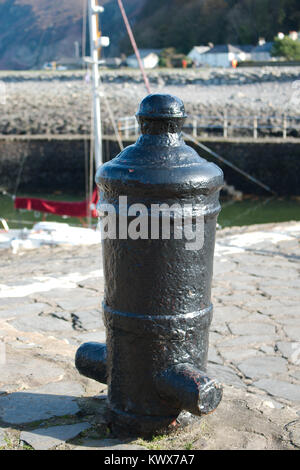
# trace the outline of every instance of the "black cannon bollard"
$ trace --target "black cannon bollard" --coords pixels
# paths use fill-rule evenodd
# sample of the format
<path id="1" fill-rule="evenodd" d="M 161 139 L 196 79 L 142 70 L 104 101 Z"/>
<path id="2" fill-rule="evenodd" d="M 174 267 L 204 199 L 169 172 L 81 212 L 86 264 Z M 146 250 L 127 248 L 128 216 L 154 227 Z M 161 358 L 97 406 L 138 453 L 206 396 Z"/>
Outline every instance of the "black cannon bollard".
<path id="1" fill-rule="evenodd" d="M 108 385 L 108 420 L 113 430 L 123 434 L 146 435 L 163 430 L 176 420 L 183 410 L 198 416 L 212 412 L 218 405 L 222 396 L 222 385 L 206 375 L 209 329 L 212 318 L 211 287 L 216 221 L 220 209 L 219 192 L 223 182 L 223 173 L 215 164 L 207 162 L 182 140 L 180 132 L 186 115 L 182 101 L 172 95 L 154 94 L 148 96 L 141 102 L 137 117 L 142 133 L 136 144 L 129 146 L 115 158 L 101 167 L 97 172 L 96 181 L 100 190 L 99 210 L 102 211 L 103 225 L 102 241 L 105 283 L 105 295 L 103 307 L 107 338 L 107 344 L 85 343 L 77 350 L 76 365 L 80 373 Z"/>

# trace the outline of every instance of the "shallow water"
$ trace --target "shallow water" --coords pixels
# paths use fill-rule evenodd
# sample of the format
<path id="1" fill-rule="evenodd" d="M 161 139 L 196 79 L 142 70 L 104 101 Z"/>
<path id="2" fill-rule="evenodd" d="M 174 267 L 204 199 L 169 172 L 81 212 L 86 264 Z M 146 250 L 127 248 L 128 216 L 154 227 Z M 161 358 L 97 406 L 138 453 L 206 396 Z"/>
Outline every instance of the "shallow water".
<path id="1" fill-rule="evenodd" d="M 296 221 L 300 221 L 300 200 L 284 198 L 279 198 L 272 197 L 268 198 L 256 198 L 246 199 L 242 201 L 227 201 L 222 203 L 222 209 L 217 222 L 223 227 L 239 226 L 248 225 L 269 223 L 284 222 L 295 220 Z"/>
<path id="2" fill-rule="evenodd" d="M 292 199 L 276 198 L 273 197 L 269 198 L 251 198 L 240 201 L 222 201 L 222 210 L 219 216 L 218 221 L 221 227 L 237 226 L 268 223 L 281 222 L 295 220 L 300 221 L 300 200 Z M 11 198 L 7 196 L 0 195 L 0 218 L 5 218 L 10 228 L 22 228 L 24 227 L 31 228 L 33 224 L 43 219 L 44 214 L 26 211 L 16 211 L 13 206 L 13 202 Z M 83 200 L 85 196 L 77 197 L 68 195 L 52 194 L 34 195 L 46 199 L 69 201 L 74 201 Z M 64 218 L 47 213 L 46 220 L 51 221 L 65 222 L 71 225 L 81 225 L 80 221 L 75 218 Z M 0 230 L 3 228 L 0 223 Z M 94 223 L 96 223 L 96 219 L 93 219 Z"/>
<path id="3" fill-rule="evenodd" d="M 51 214 L 43 214 L 39 212 L 20 210 L 15 210 L 12 197 L 0 195 L 0 218 L 4 218 L 7 222 L 10 228 L 32 228 L 33 224 L 43 220 L 43 217 L 46 216 L 45 220 L 52 222 L 60 222 L 67 223 L 74 226 L 82 226 L 81 222 L 77 218 L 56 216 Z M 86 198 L 83 196 L 79 197 L 67 195 L 55 194 L 33 194 L 35 195 L 30 197 L 44 198 L 43 199 L 63 201 L 80 201 Z M 29 196 L 28 194 L 18 194 L 19 197 L 23 197 Z M 0 222 L 0 230 L 3 228 Z M 96 219 L 94 219 L 94 220 L 96 224 Z"/>

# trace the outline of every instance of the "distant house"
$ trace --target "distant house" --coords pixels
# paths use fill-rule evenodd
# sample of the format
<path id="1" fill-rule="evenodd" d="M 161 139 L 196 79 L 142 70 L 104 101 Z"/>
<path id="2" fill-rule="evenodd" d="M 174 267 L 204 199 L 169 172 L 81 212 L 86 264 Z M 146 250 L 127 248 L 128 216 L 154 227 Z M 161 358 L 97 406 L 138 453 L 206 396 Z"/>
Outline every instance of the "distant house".
<path id="1" fill-rule="evenodd" d="M 242 51 L 243 51 L 245 55 L 243 59 L 243 60 L 247 61 L 250 61 L 251 59 L 251 53 L 253 49 L 254 46 L 252 45 L 237 45 L 239 46 L 234 46 L 236 47 Z"/>
<path id="2" fill-rule="evenodd" d="M 161 51 L 161 49 L 140 49 L 139 51 L 142 62 L 145 68 L 150 69 L 154 68 L 158 65 L 159 61 L 159 55 Z M 135 54 L 132 55 L 128 57 L 127 56 L 126 62 L 128 66 L 129 67 L 134 68 L 138 68 L 139 66 L 137 59 Z"/>
<path id="3" fill-rule="evenodd" d="M 192 50 L 188 53 L 188 57 L 192 60 L 194 64 L 198 67 L 202 65 L 202 58 L 203 54 L 209 50 L 210 50 L 210 47 L 208 46 L 194 46 Z"/>
<path id="4" fill-rule="evenodd" d="M 77 69 L 81 68 L 83 64 L 83 60 L 81 58 L 69 57 L 65 57 L 61 58 L 56 61 L 56 65 L 57 69 L 60 68 L 61 70 L 72 69 Z"/>
<path id="5" fill-rule="evenodd" d="M 299 33 L 296 31 L 290 31 L 289 34 L 289 38 L 295 41 L 299 39 Z"/>
<path id="6" fill-rule="evenodd" d="M 116 68 L 120 67 L 122 63 L 122 59 L 118 57 L 108 57 L 103 60 L 105 66 L 111 68 Z"/>
<path id="7" fill-rule="evenodd" d="M 273 46 L 273 42 L 266 42 L 260 41 L 258 45 L 252 49 L 251 54 L 251 60 L 255 62 L 263 62 L 272 60 L 271 51 L 271 50 Z"/>
<path id="8" fill-rule="evenodd" d="M 214 67 L 230 67 L 233 60 L 242 61 L 246 60 L 246 54 L 240 47 L 231 45 L 230 43 L 225 45 L 217 45 L 207 51 L 201 55 L 201 60 L 202 64 Z"/>

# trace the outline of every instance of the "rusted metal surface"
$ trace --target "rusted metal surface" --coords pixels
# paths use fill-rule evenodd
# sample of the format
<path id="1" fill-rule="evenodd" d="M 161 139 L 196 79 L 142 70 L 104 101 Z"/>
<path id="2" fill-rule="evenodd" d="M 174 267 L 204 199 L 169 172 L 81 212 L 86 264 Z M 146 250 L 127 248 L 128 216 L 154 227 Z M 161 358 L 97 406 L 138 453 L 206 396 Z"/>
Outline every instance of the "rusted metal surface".
<path id="1" fill-rule="evenodd" d="M 126 434 L 151 434 L 165 429 L 178 418 L 182 410 L 198 416 L 213 411 L 218 405 L 222 396 L 222 388 L 220 384 L 206 375 L 209 329 L 212 318 L 211 287 L 216 221 L 220 209 L 219 192 L 223 182 L 223 173 L 215 164 L 207 162 L 182 140 L 181 130 L 185 117 L 183 102 L 174 96 L 157 94 L 146 97 L 142 102 L 137 115 L 142 134 L 134 145 L 128 147 L 113 160 L 103 165 L 97 172 L 96 181 L 100 190 L 100 205 L 109 204 L 115 208 L 118 222 L 122 216 L 119 196 L 127 196 L 128 206 L 138 203 L 145 205 L 148 211 L 149 227 L 152 223 L 150 212 L 152 204 L 169 204 L 192 205 L 192 224 L 196 223 L 198 215 L 203 218 L 204 243 L 200 249 L 187 250 L 185 239 L 174 239 L 175 217 L 173 220 L 170 239 L 151 239 L 151 230 L 145 239 L 123 239 L 118 229 L 115 239 L 107 238 L 102 241 L 105 282 L 105 293 L 103 311 L 107 334 L 106 351 L 104 345 L 90 344 L 83 345 L 77 352 L 76 363 L 80 372 L 88 377 L 108 384 L 109 424 L 116 432 Z"/>

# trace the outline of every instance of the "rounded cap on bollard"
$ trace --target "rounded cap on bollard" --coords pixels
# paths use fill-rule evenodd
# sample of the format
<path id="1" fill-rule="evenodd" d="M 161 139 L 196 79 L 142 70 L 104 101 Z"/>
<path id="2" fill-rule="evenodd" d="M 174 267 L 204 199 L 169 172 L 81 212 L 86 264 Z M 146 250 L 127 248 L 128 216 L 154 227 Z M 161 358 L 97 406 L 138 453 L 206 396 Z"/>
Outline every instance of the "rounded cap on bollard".
<path id="1" fill-rule="evenodd" d="M 150 94 L 142 100 L 140 104 L 139 109 L 136 116 L 142 118 L 157 119 L 176 118 L 180 118 L 182 119 L 187 117 L 184 106 L 182 100 L 173 95 L 169 94 Z"/>

